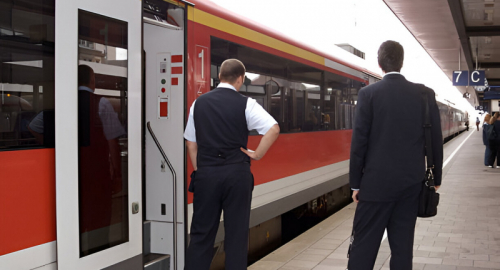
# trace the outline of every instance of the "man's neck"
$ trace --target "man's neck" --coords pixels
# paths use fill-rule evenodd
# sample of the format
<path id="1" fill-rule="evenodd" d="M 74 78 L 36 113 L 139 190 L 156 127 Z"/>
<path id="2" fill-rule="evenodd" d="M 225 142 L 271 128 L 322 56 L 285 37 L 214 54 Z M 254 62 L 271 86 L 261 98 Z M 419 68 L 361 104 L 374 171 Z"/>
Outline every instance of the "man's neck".
<path id="1" fill-rule="evenodd" d="M 390 72 L 382 72 L 384 73 L 383 76 L 394 74 L 399 74 L 400 75 L 402 74 L 398 71 L 392 71 Z"/>
<path id="2" fill-rule="evenodd" d="M 238 91 L 237 88 L 233 85 L 229 83 L 226 82 L 222 82 L 216 87 L 220 88 L 218 87 L 224 88 L 228 88 L 233 90 Z"/>

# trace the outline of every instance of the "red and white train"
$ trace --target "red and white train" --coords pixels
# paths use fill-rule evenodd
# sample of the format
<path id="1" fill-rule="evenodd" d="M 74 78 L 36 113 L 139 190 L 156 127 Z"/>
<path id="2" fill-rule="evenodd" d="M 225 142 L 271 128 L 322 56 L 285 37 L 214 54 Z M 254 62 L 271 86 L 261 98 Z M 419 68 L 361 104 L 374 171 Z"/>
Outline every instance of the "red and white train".
<path id="1" fill-rule="evenodd" d="M 4 20 L 0 18 L 0 206 L 0 269 L 72 269 L 183 269 L 192 211 L 192 195 L 187 190 L 192 165 L 187 161 L 183 133 L 190 105 L 198 96 L 216 87 L 219 66 L 226 58 L 239 58 L 247 67 L 247 80 L 240 93 L 253 97 L 276 118 L 283 133 L 264 159 L 251 165 L 255 177 L 250 230 L 250 256 L 257 257 L 276 246 L 281 237 L 282 215 L 293 210 L 316 214 L 338 208 L 351 198 L 347 180 L 350 144 L 357 93 L 363 86 L 379 80 L 380 76 L 354 64 L 357 56 L 331 55 L 317 50 L 225 10 L 209 1 L 157 0 L 85 0 L 14 0 L 0 3 Z M 215 249 L 214 269 L 222 262 L 224 232 L 220 229 Z M 250 136 L 249 148 L 255 148 L 260 136 Z"/>

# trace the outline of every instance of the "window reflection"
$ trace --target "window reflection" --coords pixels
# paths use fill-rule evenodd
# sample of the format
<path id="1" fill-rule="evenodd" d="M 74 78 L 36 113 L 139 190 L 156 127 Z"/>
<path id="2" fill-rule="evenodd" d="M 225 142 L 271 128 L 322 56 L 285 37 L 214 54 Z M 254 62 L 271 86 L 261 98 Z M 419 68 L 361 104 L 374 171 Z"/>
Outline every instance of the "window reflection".
<path id="1" fill-rule="evenodd" d="M 85 256 L 128 241 L 128 187 L 127 126 L 127 23 L 80 10 L 79 15 L 79 34 L 78 49 L 79 53 L 78 80 L 78 106 L 79 178 L 80 256 Z"/>
<path id="2" fill-rule="evenodd" d="M 0 149 L 8 149 L 38 147 L 54 147 L 54 36 L 54 11 L 55 5 L 53 1 L 27 1 L 0 1 Z"/>
<path id="3" fill-rule="evenodd" d="M 356 80 L 334 73 L 317 69 L 313 67 L 225 40 L 211 37 L 211 86 L 213 90 L 219 84 L 218 75 L 221 63 L 228 58 L 236 58 L 242 61 L 247 69 L 244 85 L 240 88 L 240 93 L 257 100 L 275 119 L 278 123 L 282 133 L 319 131 L 349 129 L 353 127 L 355 107 L 358 91 L 365 85 Z M 257 133 L 251 131 L 252 135 Z"/>

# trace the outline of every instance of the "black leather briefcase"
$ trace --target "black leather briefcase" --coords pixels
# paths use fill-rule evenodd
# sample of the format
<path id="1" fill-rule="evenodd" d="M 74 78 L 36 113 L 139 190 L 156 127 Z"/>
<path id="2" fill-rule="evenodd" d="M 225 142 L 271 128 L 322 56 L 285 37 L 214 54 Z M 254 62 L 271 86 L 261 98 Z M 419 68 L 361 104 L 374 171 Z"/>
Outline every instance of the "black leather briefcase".
<path id="1" fill-rule="evenodd" d="M 422 188 L 419 199 L 418 217 L 426 218 L 431 217 L 437 215 L 437 207 L 439 203 L 439 195 L 436 191 L 435 187 L 434 178 L 432 171 L 434 167 L 432 150 L 431 133 L 431 128 L 429 111 L 429 107 L 428 96 L 424 88 L 422 90 L 423 112 L 425 144 L 425 148 L 427 164 L 427 168 L 426 173 L 424 179 L 422 183 Z"/>

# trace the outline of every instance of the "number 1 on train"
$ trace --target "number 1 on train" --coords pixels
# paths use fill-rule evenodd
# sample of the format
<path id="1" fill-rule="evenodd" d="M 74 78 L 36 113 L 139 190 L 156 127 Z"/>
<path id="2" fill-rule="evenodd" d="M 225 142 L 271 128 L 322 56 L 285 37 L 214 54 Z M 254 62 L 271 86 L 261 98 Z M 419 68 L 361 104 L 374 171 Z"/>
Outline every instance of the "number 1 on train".
<path id="1" fill-rule="evenodd" d="M 204 62 L 205 64 L 204 59 L 204 50 L 202 49 L 200 53 L 198 55 L 199 58 L 201 58 L 201 78 L 204 79 Z"/>

